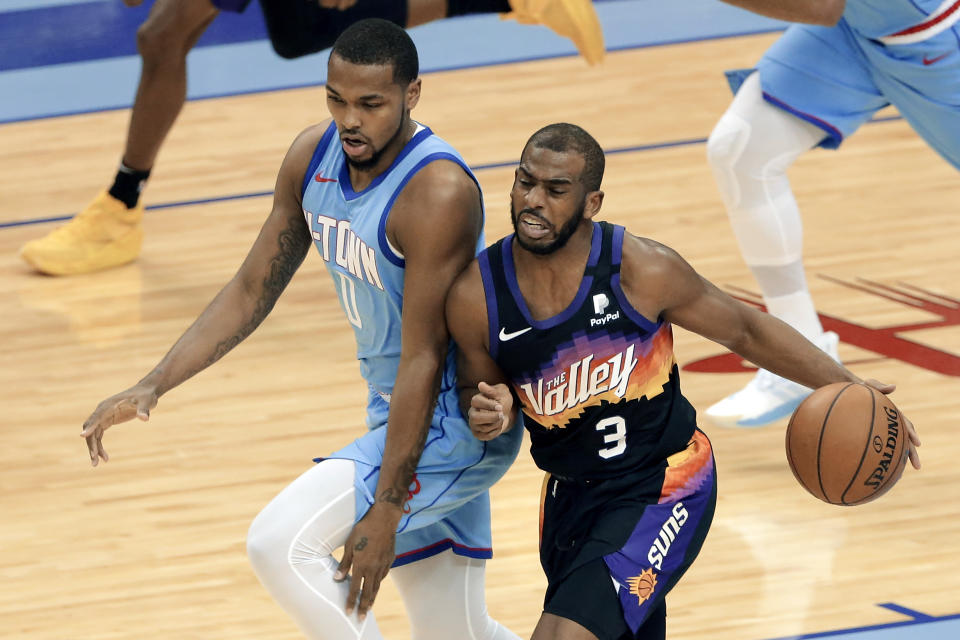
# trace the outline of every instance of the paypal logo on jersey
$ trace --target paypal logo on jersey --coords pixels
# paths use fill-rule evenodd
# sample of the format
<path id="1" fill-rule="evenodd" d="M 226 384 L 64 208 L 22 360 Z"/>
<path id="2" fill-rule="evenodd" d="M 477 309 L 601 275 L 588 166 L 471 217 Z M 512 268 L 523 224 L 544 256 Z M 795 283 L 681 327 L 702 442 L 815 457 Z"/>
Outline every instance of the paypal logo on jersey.
<path id="1" fill-rule="evenodd" d="M 608 296 L 604 293 L 600 293 L 593 296 L 593 303 L 596 316 L 602 314 L 609 305 L 609 300 Z"/>
<path id="2" fill-rule="evenodd" d="M 349 220 L 341 220 L 304 210 L 304 214 L 311 229 L 311 233 L 322 257 L 327 262 L 333 260 L 336 264 L 361 281 L 365 281 L 383 291 L 384 289 L 378 270 L 375 249 L 367 246 L 361 238 L 351 230 Z"/>
<path id="3" fill-rule="evenodd" d="M 606 293 L 600 293 L 593 296 L 593 303 L 595 314 L 600 318 L 590 318 L 590 327 L 602 326 L 609 322 L 616 320 L 620 318 L 620 311 L 612 312 L 604 314 L 605 310 L 610 304 L 610 300 Z"/>

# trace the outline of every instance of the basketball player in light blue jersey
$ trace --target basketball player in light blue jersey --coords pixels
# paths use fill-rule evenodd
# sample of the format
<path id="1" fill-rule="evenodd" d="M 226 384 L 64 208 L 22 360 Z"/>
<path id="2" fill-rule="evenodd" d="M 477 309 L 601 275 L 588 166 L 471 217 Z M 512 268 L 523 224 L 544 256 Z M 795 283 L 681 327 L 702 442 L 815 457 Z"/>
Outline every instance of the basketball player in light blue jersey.
<path id="1" fill-rule="evenodd" d="M 492 555 L 488 488 L 506 471 L 518 452 L 522 431 L 492 443 L 475 439 L 459 410 L 443 307 L 448 287 L 483 245 L 483 212 L 479 184 L 456 151 L 409 115 L 420 96 L 417 52 L 404 30 L 384 20 L 364 20 L 352 26 L 337 39 L 330 56 L 326 94 L 333 121 L 306 129 L 293 143 L 279 171 L 272 211 L 239 271 L 152 372 L 134 387 L 102 402 L 83 426 L 91 461 L 107 460 L 101 437 L 109 426 L 136 416 L 146 420 L 162 394 L 220 358 L 260 325 L 313 244 L 332 275 L 345 315 L 355 333 L 362 373 L 369 387 L 368 432 L 348 446 L 324 458 L 281 492 L 254 520 L 248 536 L 248 551 L 257 576 L 308 637 L 329 640 L 368 640 L 382 638 L 372 615 L 366 615 L 390 567 L 410 615 L 413 637 L 419 640 L 463 638 L 513 640 L 518 637 L 488 617 L 484 600 L 484 562 Z M 331 553 L 342 545 L 345 553 L 339 565 Z"/>
<path id="2" fill-rule="evenodd" d="M 843 16 L 835 26 L 792 25 L 764 55 L 755 68 L 727 73 L 736 96 L 708 139 L 708 155 L 744 259 L 758 281 L 768 311 L 791 325 L 836 359 L 838 335 L 823 330 L 809 293 L 802 262 L 802 227 L 798 207 L 785 173 L 799 155 L 817 146 L 835 149 L 883 107 L 892 104 L 929 145 L 957 169 L 960 164 L 960 0 L 847 0 Z M 704 414 L 716 424 L 744 427 L 762 426 L 789 415 L 810 390 L 761 369 L 745 388 L 710 407 Z"/>

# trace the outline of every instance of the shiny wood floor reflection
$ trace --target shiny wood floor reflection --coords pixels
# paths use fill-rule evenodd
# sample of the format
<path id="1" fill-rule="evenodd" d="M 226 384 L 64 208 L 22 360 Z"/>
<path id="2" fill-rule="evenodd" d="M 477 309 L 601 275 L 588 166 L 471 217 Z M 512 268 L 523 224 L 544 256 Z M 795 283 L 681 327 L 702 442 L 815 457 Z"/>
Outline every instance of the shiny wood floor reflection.
<path id="1" fill-rule="evenodd" d="M 133 383 L 153 365 L 235 270 L 270 207 L 263 196 L 159 209 L 147 214 L 145 253 L 136 265 L 67 280 L 38 277 L 19 261 L 16 249 L 51 225 L 0 227 L 0 405 L 3 409 L 0 493 L 0 637 L 57 639 L 184 638 L 297 638 L 297 631 L 257 582 L 245 559 L 244 540 L 249 521 L 272 496 L 320 456 L 359 434 L 365 395 L 354 359 L 352 337 L 319 260 L 312 254 L 264 327 L 223 361 L 163 398 L 148 424 L 134 423 L 108 432 L 109 465 L 92 471 L 79 432 L 81 422 L 100 399 Z M 924 472 L 907 474 L 893 492 L 874 504 L 844 509 L 819 504 L 795 485 L 783 454 L 783 425 L 751 431 L 707 430 L 716 448 L 721 492 L 715 523 L 700 558 L 669 599 L 670 638 L 756 640 L 905 619 L 875 605 L 890 601 L 934 616 L 960 613 L 960 468 L 958 379 L 842 343 L 841 354 L 859 374 L 899 383 L 894 398 L 922 432 Z M 773 40 L 771 35 L 617 52 L 596 70 L 573 58 L 427 75 L 417 117 L 455 145 L 473 166 L 511 161 L 537 126 L 560 120 L 581 124 L 616 154 L 609 155 L 603 216 L 675 247 L 704 275 L 722 286 L 755 288 L 735 246 L 700 143 L 730 100 L 720 69 L 747 65 Z M 869 329 L 931 318 L 930 312 L 848 288 L 816 274 L 849 281 L 863 276 L 892 286 L 900 282 L 960 299 L 957 220 L 960 180 L 900 119 L 866 126 L 837 153 L 816 151 L 801 159 L 791 174 L 805 217 L 807 267 L 820 311 Z M 270 191 L 285 148 L 302 127 L 325 116 L 321 89 L 311 88 L 190 103 L 165 147 L 147 193 L 148 204 L 185 202 Z M 118 156 L 128 114 L 112 112 L 0 126 L 0 223 L 73 213 L 104 186 Z M 540 476 L 525 453 L 493 493 L 496 558 L 487 565 L 490 613 L 522 635 L 529 635 L 539 614 L 544 584 L 535 551 Z M 487 239 L 505 234 L 512 167 L 479 170 L 488 208 Z M 748 374 L 688 373 L 683 379 L 686 395 L 701 409 L 747 382 Z M 382 630 L 392 638 L 409 637 L 401 603 L 389 585 L 376 606 Z M 906 334 L 911 339 L 960 356 L 960 328 L 955 325 Z M 677 354 L 683 364 L 723 352 L 719 346 L 677 330 Z M 642 150 L 629 149 L 678 141 L 686 144 Z"/>

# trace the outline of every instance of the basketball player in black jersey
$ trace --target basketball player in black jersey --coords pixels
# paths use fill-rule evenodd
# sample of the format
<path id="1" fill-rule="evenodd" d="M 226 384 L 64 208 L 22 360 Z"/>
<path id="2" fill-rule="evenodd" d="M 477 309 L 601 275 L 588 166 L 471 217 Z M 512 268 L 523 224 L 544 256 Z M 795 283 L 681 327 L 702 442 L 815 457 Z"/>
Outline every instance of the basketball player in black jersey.
<path id="1" fill-rule="evenodd" d="M 445 304 L 449 328 L 459 347 L 458 370 L 462 407 L 477 438 L 489 441 L 512 427 L 522 409 L 535 463 L 546 472 L 541 515 L 541 562 L 548 580 L 543 613 L 533 635 L 534 640 L 592 640 L 661 639 L 665 637 L 665 596 L 695 559 L 711 523 L 717 493 L 711 442 L 696 426 L 696 411 L 682 395 L 672 345 L 671 322 L 711 339 L 765 368 L 810 387 L 860 379 L 778 319 L 732 299 L 697 274 L 676 252 L 651 240 L 633 236 L 617 225 L 592 221 L 602 205 L 603 151 L 589 133 L 571 124 L 553 124 L 535 133 L 524 148 L 511 193 L 511 214 L 515 232 L 485 250 L 456 281 Z M 913 466 L 919 468 L 916 433 L 908 422 Z M 894 388 L 872 380 L 866 382 L 888 394 Z"/>

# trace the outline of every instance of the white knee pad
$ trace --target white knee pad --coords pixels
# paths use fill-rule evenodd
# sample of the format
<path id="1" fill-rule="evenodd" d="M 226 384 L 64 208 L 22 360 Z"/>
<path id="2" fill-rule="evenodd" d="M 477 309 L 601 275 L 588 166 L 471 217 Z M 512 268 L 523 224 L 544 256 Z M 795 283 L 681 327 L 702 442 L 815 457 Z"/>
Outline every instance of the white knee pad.
<path id="1" fill-rule="evenodd" d="M 786 175 L 786 170 L 800 155 L 818 144 L 826 135 L 822 129 L 764 101 L 758 72 L 754 73 L 744 82 L 727 111 L 719 120 L 708 140 L 707 155 L 745 260 L 750 265 L 778 266 L 795 262 L 802 257 L 802 226 L 798 209 Z"/>
<path id="2" fill-rule="evenodd" d="M 741 201 L 740 185 L 735 172 L 738 163 L 750 138 L 751 127 L 750 123 L 728 110 L 721 118 L 712 131 L 707 143 L 707 153 L 708 161 L 714 173 L 720 192 L 728 211 L 737 207 Z"/>

